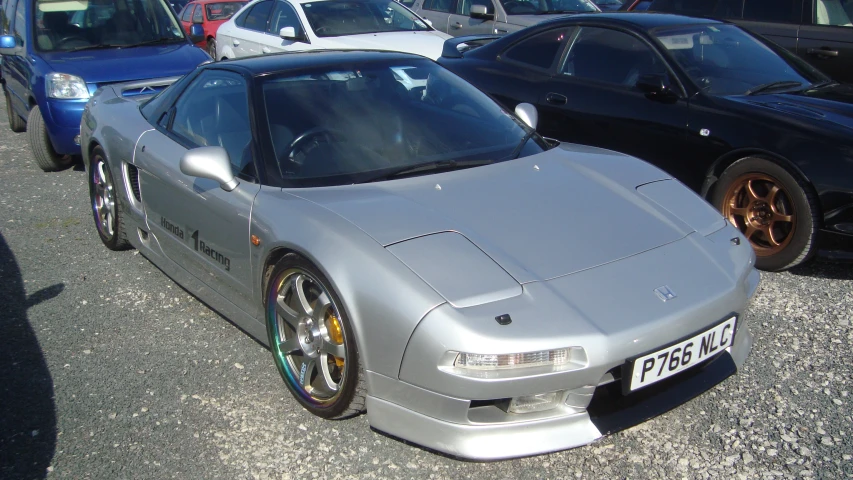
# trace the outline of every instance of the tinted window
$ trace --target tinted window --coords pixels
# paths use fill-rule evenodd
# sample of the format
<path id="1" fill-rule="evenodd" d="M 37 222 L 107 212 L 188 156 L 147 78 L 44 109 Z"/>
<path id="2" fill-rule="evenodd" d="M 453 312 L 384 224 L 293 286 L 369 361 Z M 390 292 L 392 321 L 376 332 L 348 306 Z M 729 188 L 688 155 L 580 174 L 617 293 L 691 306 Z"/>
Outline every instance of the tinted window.
<path id="1" fill-rule="evenodd" d="M 494 13 L 494 7 L 491 0 L 458 0 L 456 8 L 456 13 L 463 15 L 470 15 L 470 10 L 472 5 L 481 5 L 486 7 L 487 13 Z"/>
<path id="2" fill-rule="evenodd" d="M 803 0 L 745 0 L 743 12 L 743 19 L 767 22 L 796 23 L 801 23 Z"/>
<path id="3" fill-rule="evenodd" d="M 7 0 L 4 4 L 2 10 L 0 10 L 0 33 L 4 34 L 10 31 L 11 22 L 14 15 L 14 9 L 16 4 L 16 0 Z"/>
<path id="4" fill-rule="evenodd" d="M 279 0 L 277 1 L 270 20 L 269 33 L 279 35 L 280 30 L 285 27 L 294 27 L 296 36 L 300 36 L 303 35 L 303 29 L 296 12 L 292 6 L 287 2 Z"/>
<path id="5" fill-rule="evenodd" d="M 187 4 L 189 5 L 185 6 L 183 11 L 182 12 L 181 16 L 181 20 L 188 23 L 191 21 L 192 13 L 195 6 L 194 4 Z"/>
<path id="6" fill-rule="evenodd" d="M 644 11 L 649 10 L 650 7 L 652 3 L 652 0 L 641 0 L 633 7 L 632 11 Z"/>
<path id="7" fill-rule="evenodd" d="M 648 9 L 652 11 L 675 13 L 686 15 L 703 16 L 709 16 L 713 12 L 716 0 L 655 0 Z"/>
<path id="8" fill-rule="evenodd" d="M 453 5 L 453 0 L 424 0 L 423 8 L 427 10 L 437 11 L 450 13 Z"/>
<path id="9" fill-rule="evenodd" d="M 193 14 L 192 18 L 192 22 L 195 23 L 202 23 L 204 19 L 203 18 L 203 9 L 201 5 L 200 5 L 198 6 L 197 6 Z"/>
<path id="10" fill-rule="evenodd" d="M 260 31 L 266 31 L 267 20 L 272 9 L 274 2 L 270 0 L 267 0 L 256 4 L 238 18 L 237 23 L 238 25 L 248 29 Z"/>
<path id="11" fill-rule="evenodd" d="M 232 16 L 244 6 L 247 2 L 220 2 L 207 4 L 205 7 L 208 20 L 212 21 L 225 20 Z"/>
<path id="12" fill-rule="evenodd" d="M 815 0 L 813 16 L 814 24 L 819 25 L 853 27 L 853 0 Z"/>
<path id="13" fill-rule="evenodd" d="M 171 132 L 194 146 L 219 146 L 225 148 L 229 155 L 234 175 L 255 177 L 252 164 L 251 133 L 246 82 L 242 77 L 234 73 L 214 70 L 208 70 L 201 73 L 187 88 L 176 103 L 174 117 L 171 123 Z"/>
<path id="14" fill-rule="evenodd" d="M 26 45 L 26 21 L 24 9 L 26 2 L 25 0 L 19 0 L 16 7 L 15 14 L 15 18 L 13 24 L 14 33 L 19 39 L 22 45 Z"/>
<path id="15" fill-rule="evenodd" d="M 524 40 L 507 50 L 501 57 L 523 63 L 542 69 L 549 69 L 554 63 L 561 51 L 567 36 L 567 29 L 556 29 L 544 32 Z"/>
<path id="16" fill-rule="evenodd" d="M 303 3 L 302 7 L 307 20 L 317 37 L 325 37 L 371 33 L 399 31 L 425 31 L 431 29 L 424 22 L 409 10 L 393 0 L 326 0 L 318 2 Z"/>
<path id="17" fill-rule="evenodd" d="M 618 31 L 600 28 L 583 27 L 570 48 L 565 62 L 561 71 L 564 75 L 596 81 L 633 87 L 641 75 L 648 74 L 666 75 L 667 71 L 660 57 L 646 44 L 634 36 Z"/>

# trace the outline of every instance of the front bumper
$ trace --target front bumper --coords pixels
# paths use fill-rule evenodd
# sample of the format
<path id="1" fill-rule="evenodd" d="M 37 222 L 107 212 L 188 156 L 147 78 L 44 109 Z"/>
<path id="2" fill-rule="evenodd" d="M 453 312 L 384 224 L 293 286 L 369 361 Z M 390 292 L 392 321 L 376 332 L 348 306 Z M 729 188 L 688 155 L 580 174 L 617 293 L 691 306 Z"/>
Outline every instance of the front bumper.
<path id="1" fill-rule="evenodd" d="M 47 99 L 45 107 L 41 111 L 49 137 L 56 152 L 63 155 L 81 155 L 81 150 L 79 142 L 80 122 L 87 100 L 65 100 Z"/>

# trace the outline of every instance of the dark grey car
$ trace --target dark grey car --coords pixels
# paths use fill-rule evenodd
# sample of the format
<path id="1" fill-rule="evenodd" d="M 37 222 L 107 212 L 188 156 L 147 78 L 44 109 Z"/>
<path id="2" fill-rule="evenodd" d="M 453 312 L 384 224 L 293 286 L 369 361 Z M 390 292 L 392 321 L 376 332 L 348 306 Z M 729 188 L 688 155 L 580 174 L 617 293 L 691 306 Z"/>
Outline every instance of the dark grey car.
<path id="1" fill-rule="evenodd" d="M 766 37 L 795 53 L 834 79 L 842 82 L 853 83 L 853 0 L 635 0 L 623 10 L 639 11 L 644 10 L 725 19 Z"/>

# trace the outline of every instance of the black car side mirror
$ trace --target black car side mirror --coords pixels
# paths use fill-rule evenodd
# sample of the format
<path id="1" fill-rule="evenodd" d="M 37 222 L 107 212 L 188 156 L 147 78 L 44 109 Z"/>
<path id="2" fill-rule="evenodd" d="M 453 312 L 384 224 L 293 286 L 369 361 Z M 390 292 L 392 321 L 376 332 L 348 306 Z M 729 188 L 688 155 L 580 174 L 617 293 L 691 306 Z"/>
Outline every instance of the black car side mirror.
<path id="1" fill-rule="evenodd" d="M 489 20 L 494 18 L 494 14 L 488 12 L 486 5 L 472 5 L 470 11 L 469 16 L 472 18 L 485 19 Z"/>
<path id="2" fill-rule="evenodd" d="M 645 93 L 649 98 L 668 99 L 677 97 L 671 88 L 669 80 L 665 75 L 655 74 L 642 74 L 639 77 L 635 85 L 637 89 Z"/>

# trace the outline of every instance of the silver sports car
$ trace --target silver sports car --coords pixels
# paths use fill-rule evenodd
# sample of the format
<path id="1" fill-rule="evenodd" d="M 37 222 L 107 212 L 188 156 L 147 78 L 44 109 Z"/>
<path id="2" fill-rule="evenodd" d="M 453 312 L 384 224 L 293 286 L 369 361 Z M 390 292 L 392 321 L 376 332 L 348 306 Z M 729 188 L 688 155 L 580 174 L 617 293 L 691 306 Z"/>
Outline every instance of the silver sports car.
<path id="1" fill-rule="evenodd" d="M 144 84 L 106 86 L 93 96 L 82 119 L 81 136 L 97 231 L 110 249 L 136 248 L 178 283 L 271 349 L 275 365 L 295 399 L 309 411 L 325 418 L 343 418 L 366 411 L 370 424 L 381 431 L 448 454 L 475 459 L 500 459 L 577 447 L 666 411 L 722 381 L 743 364 L 753 344 L 745 312 L 759 280 L 749 242 L 704 201 L 661 170 L 634 158 L 602 149 L 551 142 L 535 134 L 536 110 L 527 103 L 508 113 L 481 92 L 426 58 L 390 52 L 328 52 L 276 55 L 204 65 L 153 97 L 140 97 Z"/>

